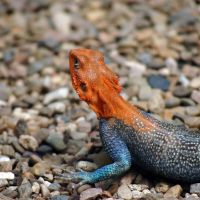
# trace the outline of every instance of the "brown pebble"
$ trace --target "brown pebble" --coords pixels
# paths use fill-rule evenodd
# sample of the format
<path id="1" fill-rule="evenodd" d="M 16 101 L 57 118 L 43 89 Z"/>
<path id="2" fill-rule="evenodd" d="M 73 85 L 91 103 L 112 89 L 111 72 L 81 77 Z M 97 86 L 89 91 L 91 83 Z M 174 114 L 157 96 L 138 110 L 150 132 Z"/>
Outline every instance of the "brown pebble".
<path id="1" fill-rule="evenodd" d="M 179 198 L 183 190 L 181 186 L 180 185 L 176 185 L 172 187 L 165 193 L 164 197 L 167 197 L 165 198 L 170 197 Z"/>

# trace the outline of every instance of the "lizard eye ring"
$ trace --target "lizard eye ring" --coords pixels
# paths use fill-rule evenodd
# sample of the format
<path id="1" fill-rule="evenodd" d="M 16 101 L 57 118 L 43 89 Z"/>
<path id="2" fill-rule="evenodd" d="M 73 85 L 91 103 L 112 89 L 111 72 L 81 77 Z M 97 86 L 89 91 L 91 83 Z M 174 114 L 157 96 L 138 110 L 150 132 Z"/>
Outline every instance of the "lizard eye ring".
<path id="1" fill-rule="evenodd" d="M 75 69 L 79 69 L 79 62 L 77 58 L 74 58 L 74 67 Z"/>

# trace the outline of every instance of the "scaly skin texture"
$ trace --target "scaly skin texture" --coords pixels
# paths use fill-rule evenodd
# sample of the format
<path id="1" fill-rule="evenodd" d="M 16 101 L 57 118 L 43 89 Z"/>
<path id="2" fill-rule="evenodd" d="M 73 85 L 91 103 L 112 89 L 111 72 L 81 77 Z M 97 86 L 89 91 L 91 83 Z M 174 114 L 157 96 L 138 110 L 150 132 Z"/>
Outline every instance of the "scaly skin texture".
<path id="1" fill-rule="evenodd" d="M 102 167 L 93 172 L 78 172 L 73 174 L 61 175 L 65 179 L 77 179 L 84 183 L 93 183 L 114 177 L 122 174 L 128 170 L 133 164 L 149 172 L 166 178 L 188 182 L 196 182 L 200 181 L 200 132 L 189 130 L 183 126 L 177 126 L 157 120 L 150 115 L 125 101 L 120 95 L 121 88 L 118 82 L 118 78 L 104 63 L 103 55 L 97 51 L 86 49 L 74 49 L 69 54 L 70 71 L 72 79 L 72 83 L 81 100 L 86 101 L 91 108 L 95 111 L 99 119 L 100 135 L 104 148 L 113 161 L 113 163 Z"/>

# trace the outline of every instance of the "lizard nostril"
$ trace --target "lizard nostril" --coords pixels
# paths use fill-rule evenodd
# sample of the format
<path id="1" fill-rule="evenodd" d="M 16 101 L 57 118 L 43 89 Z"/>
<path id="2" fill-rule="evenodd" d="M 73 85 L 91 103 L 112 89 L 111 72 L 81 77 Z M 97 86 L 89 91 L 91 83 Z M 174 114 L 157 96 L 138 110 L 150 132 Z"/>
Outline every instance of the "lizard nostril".
<path id="1" fill-rule="evenodd" d="M 87 87 L 85 83 L 82 82 L 80 85 L 81 90 L 85 92 L 87 91 Z"/>

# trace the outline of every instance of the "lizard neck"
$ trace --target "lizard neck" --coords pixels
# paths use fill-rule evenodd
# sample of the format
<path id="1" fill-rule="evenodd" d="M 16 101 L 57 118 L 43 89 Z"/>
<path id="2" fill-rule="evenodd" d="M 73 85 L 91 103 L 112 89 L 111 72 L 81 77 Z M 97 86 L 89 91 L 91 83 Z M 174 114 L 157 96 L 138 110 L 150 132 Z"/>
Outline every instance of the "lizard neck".
<path id="1" fill-rule="evenodd" d="M 139 132 L 150 132 L 154 130 L 155 128 L 155 124 L 147 119 L 140 111 L 138 108 L 124 100 L 118 93 L 114 91 L 110 92 L 110 91 L 106 93 L 105 91 L 104 90 L 104 94 L 100 92 L 99 92 L 97 100 L 97 103 L 93 104 L 89 103 L 90 107 L 94 110 L 99 118 L 111 118 L 113 117 L 123 121 L 126 124 L 130 126 L 135 130 Z M 104 96 L 105 92 L 107 95 L 105 95 Z"/>

